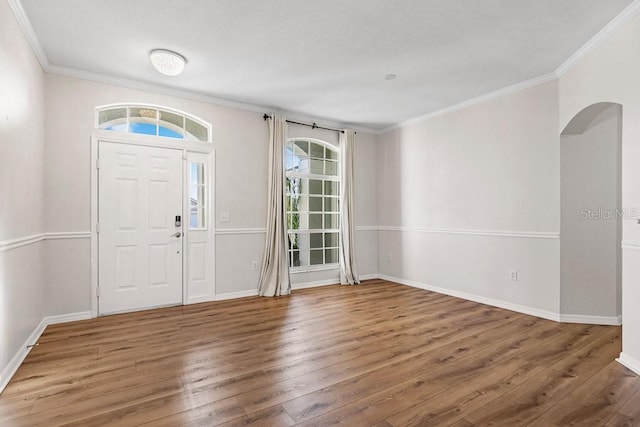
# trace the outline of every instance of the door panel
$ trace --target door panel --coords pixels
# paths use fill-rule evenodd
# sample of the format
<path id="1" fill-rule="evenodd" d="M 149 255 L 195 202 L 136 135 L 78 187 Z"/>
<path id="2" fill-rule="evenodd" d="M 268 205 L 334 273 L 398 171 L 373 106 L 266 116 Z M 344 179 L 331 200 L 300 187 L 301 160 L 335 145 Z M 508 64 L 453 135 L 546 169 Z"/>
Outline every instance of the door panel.
<path id="1" fill-rule="evenodd" d="M 98 237 L 99 262 L 98 285 L 100 290 L 99 305 L 99 315 L 182 303 L 182 237 L 172 236 L 182 227 L 175 227 L 175 215 L 182 215 L 182 154 L 180 150 L 112 143 L 99 142 L 100 167 L 98 171 L 98 219 L 100 226 Z"/>

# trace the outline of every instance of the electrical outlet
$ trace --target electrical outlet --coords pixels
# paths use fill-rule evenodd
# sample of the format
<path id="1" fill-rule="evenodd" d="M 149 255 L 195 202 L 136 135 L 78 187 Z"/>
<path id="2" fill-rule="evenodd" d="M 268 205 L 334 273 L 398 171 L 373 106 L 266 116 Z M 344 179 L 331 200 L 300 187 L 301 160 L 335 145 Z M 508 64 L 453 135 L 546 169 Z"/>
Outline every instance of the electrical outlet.
<path id="1" fill-rule="evenodd" d="M 221 212 L 220 217 L 220 222 L 230 222 L 230 213 L 228 212 Z"/>
<path id="2" fill-rule="evenodd" d="M 387 261 L 391 261 L 393 260 L 393 256 L 392 252 L 389 252 L 388 255 L 387 259 L 389 260 Z"/>
<path id="3" fill-rule="evenodd" d="M 518 279 L 518 271 L 516 270 L 510 270 L 509 275 L 510 280 L 515 281 L 519 280 Z"/>
<path id="4" fill-rule="evenodd" d="M 251 262 L 251 270 L 257 270 L 258 266 L 258 262 L 254 260 L 254 261 Z"/>

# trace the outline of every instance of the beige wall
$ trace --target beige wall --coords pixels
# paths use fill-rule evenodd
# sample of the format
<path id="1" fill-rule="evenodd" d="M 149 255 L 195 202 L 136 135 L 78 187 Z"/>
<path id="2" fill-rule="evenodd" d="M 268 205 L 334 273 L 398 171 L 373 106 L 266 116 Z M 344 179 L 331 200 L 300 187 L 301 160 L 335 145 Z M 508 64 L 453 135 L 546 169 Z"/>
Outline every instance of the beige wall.
<path id="1" fill-rule="evenodd" d="M 406 225 L 410 226 L 494 230 L 519 230 L 553 232 L 559 231 L 559 211 L 553 208 L 559 206 L 559 154 L 557 126 L 557 82 L 550 82 L 452 113 L 404 126 L 381 137 L 381 150 L 386 153 L 381 159 L 386 179 L 381 179 L 382 193 L 379 216 L 381 225 Z"/>
<path id="2" fill-rule="evenodd" d="M 11 360 L 17 353 L 25 351 L 23 345 L 44 316 L 44 292 L 42 256 L 43 241 L 15 247 L 10 242 L 29 236 L 42 236 L 44 196 L 43 163 L 44 154 L 43 119 L 44 104 L 43 89 L 43 72 L 6 2 L 0 2 L 0 391 L 7 378 Z"/>
<path id="3" fill-rule="evenodd" d="M 640 17 L 636 17 L 584 58 L 560 78 L 559 103 L 559 132 L 583 109 L 598 102 L 614 102 L 622 105 L 622 208 L 631 210 L 640 208 L 640 135 L 640 57 L 638 53 L 640 45 Z M 636 371 L 640 371 L 640 226 L 634 218 L 625 218 L 623 222 L 622 312 L 623 334 L 623 356 L 629 364 L 634 364 Z"/>
<path id="4" fill-rule="evenodd" d="M 636 213 L 640 207 L 640 81 L 640 57 L 637 53 L 640 45 L 640 17 L 636 17 L 584 57 L 557 80 L 458 111 L 405 125 L 380 137 L 378 160 L 380 190 L 378 216 L 382 229 L 379 236 L 379 272 L 415 284 L 482 301 L 565 318 L 576 313 L 564 313 L 560 307 L 559 239 L 511 238 L 496 236 L 502 231 L 555 234 L 560 228 L 560 132 L 579 112 L 595 103 L 608 102 L 622 104 L 622 209 Z M 623 362 L 640 373 L 640 224 L 636 218 L 628 216 L 622 220 L 622 284 Z M 516 283 L 506 280 L 508 269 L 519 270 L 519 279 Z M 603 314 L 592 307 L 585 316 Z"/>
<path id="5" fill-rule="evenodd" d="M 266 220 L 267 170 L 268 150 L 268 127 L 261 114 L 155 93 L 48 74 L 46 78 L 46 206 L 46 227 L 49 232 L 85 232 L 90 230 L 90 137 L 93 131 L 95 107 L 111 103 L 132 102 L 157 104 L 181 110 L 197 116 L 211 123 L 213 127 L 213 146 L 215 150 L 215 205 L 217 230 L 237 230 L 232 234 L 217 234 L 216 239 L 216 294 L 231 294 L 256 290 L 259 270 L 251 270 L 251 261 L 261 261 L 264 243 L 264 233 L 241 231 L 249 229 L 264 229 Z M 86 250 L 87 242 L 82 239 L 48 241 L 47 275 L 50 279 L 48 291 L 51 298 L 50 315 L 89 310 L 90 253 Z M 374 225 L 377 193 L 374 169 L 361 167 L 356 170 L 356 186 L 362 195 L 356 202 L 356 225 Z M 363 249 L 361 274 L 376 274 L 377 235 L 363 231 L 362 243 L 357 244 Z M 376 159 L 376 136 L 359 132 L 356 153 L 365 163 Z M 313 137 L 337 144 L 337 133 L 293 125 L 289 128 L 291 137 Z M 330 271 L 292 275 L 293 284 L 331 280 L 338 281 L 338 271 Z M 220 223 L 220 212 L 230 213 L 230 222 Z M 64 274 L 68 270 L 73 270 L 75 275 Z"/>
<path id="6" fill-rule="evenodd" d="M 230 213 L 231 223 L 222 223 L 216 218 L 216 228 L 237 228 L 264 227 L 266 218 L 257 206 L 266 206 L 265 182 L 266 178 L 267 135 L 268 129 L 260 114 L 155 93 L 54 75 L 46 74 L 46 169 L 47 211 L 46 226 L 48 231 L 86 231 L 90 229 L 90 138 L 94 129 L 95 107 L 111 103 L 136 102 L 163 105 L 190 113 L 212 123 L 213 146 L 216 151 L 216 207 L 219 212 L 226 211 Z"/>
<path id="7" fill-rule="evenodd" d="M 559 135 L 557 131 L 557 82 L 553 81 L 455 112 L 403 126 L 380 137 L 379 168 L 380 195 L 378 208 L 379 222 L 385 229 L 379 233 L 379 270 L 382 274 L 486 301 L 526 307 L 532 312 L 552 317 L 559 310 Z M 518 270 L 518 281 L 510 281 L 509 274 L 512 269 Z"/>
<path id="8" fill-rule="evenodd" d="M 357 240 L 360 274 L 381 274 L 447 292 L 546 316 L 560 313 L 560 132 L 579 111 L 599 101 L 622 104 L 622 207 L 630 210 L 640 208 L 640 62 L 640 18 L 636 18 L 581 60 L 560 79 L 438 117 L 409 124 L 379 136 L 359 132 L 356 145 L 355 185 Z M 49 240 L 13 249 L 6 242 L 41 233 L 87 232 L 90 228 L 90 142 L 96 105 L 134 101 L 159 104 L 189 112 L 212 123 L 216 163 L 216 229 L 263 229 L 266 216 L 267 127 L 260 114 L 172 96 L 43 73 L 5 1 L 0 3 L 0 213 L 0 370 L 5 368 L 44 315 L 83 312 L 90 308 L 90 258 L 88 238 Z M 265 234 L 241 232 L 216 236 L 216 293 L 231 294 L 255 290 L 258 272 L 250 269 L 251 261 L 261 259 Z M 624 248 L 622 274 L 623 352 L 627 362 L 640 369 L 640 225 L 633 219 L 623 220 Z M 314 137 L 334 142 L 335 133 L 292 127 L 292 135 Z M 294 276 L 294 283 L 337 279 L 337 271 Z M 231 223 L 220 223 L 219 212 L 230 212 Z M 511 269 L 519 270 L 518 281 L 508 280 Z"/>
<path id="9" fill-rule="evenodd" d="M 163 105 L 190 113 L 212 123 L 213 146 L 216 152 L 215 185 L 216 228 L 248 229 L 265 227 L 266 186 L 267 127 L 259 114 L 155 93 L 48 74 L 46 78 L 46 190 L 47 232 L 86 232 L 90 230 L 90 179 L 91 165 L 90 138 L 94 129 L 95 107 L 111 103 L 136 102 Z M 50 314 L 88 311 L 90 306 L 90 256 L 87 239 L 76 239 L 72 241 L 62 240 L 48 241 L 48 292 L 52 301 Z M 216 293 L 229 293 L 255 289 L 258 272 L 250 270 L 252 260 L 260 260 L 264 236 L 260 234 L 217 235 Z M 230 212 L 231 222 L 220 223 L 219 212 Z M 74 275 L 64 274 L 70 270 L 77 271 Z"/>
<path id="10" fill-rule="evenodd" d="M 609 104 L 608 108 L 574 134 L 562 134 L 561 140 L 561 312 L 565 314 L 618 317 L 621 313 L 621 232 L 622 214 L 620 193 L 621 127 L 621 107 L 615 104 Z"/>

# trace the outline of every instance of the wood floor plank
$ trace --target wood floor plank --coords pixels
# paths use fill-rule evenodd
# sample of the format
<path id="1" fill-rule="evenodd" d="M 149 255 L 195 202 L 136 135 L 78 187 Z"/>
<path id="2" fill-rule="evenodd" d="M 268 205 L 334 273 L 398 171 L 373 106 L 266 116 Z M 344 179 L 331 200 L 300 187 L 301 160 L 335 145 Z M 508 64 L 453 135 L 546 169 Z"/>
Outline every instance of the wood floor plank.
<path id="1" fill-rule="evenodd" d="M 315 417 L 307 425 L 322 425 L 326 423 L 331 424 L 339 420 L 349 420 L 353 425 L 357 425 L 361 422 L 360 418 L 364 413 L 368 419 L 372 419 L 375 412 L 382 418 L 389 415 L 386 411 L 379 411 L 381 404 L 386 405 L 388 401 L 397 401 L 402 402 L 404 406 L 413 406 L 409 413 L 402 412 L 402 407 L 398 406 L 395 412 L 399 412 L 412 418 L 412 414 L 425 415 L 429 413 L 424 407 L 414 406 L 443 392 L 456 385 L 465 381 L 464 370 L 453 366 L 442 367 L 441 360 L 432 360 L 425 358 L 425 363 L 434 368 L 422 376 L 415 374 L 410 380 L 358 401 L 344 406 L 323 416 Z M 556 335 L 548 333 L 552 330 L 557 330 L 555 325 L 551 322 L 529 318 L 519 320 L 513 323 L 513 331 L 526 329 L 531 340 L 530 346 L 539 345 L 546 340 L 553 339 Z M 462 356 L 481 356 L 481 346 L 476 347 L 473 343 L 473 339 L 467 338 L 457 344 L 462 346 L 465 350 L 459 354 L 458 360 L 461 364 L 469 365 Z M 502 344 L 502 348 L 517 349 L 522 349 L 525 343 L 520 339 L 513 339 L 514 334 L 506 333 L 505 338 L 514 340 Z M 519 374 L 511 372 L 508 377 L 499 379 L 515 382 Z M 535 370 L 528 362 L 525 371 L 534 376 Z M 495 346 L 499 343 L 491 339 L 489 343 L 485 343 L 484 348 Z M 408 420 L 395 420 L 395 425 L 404 425 Z M 487 375 L 480 378 L 491 381 L 496 375 Z M 497 369 L 502 376 L 506 375 L 500 363 Z M 444 401 L 448 401 L 449 392 L 442 395 Z M 443 348 L 439 352 L 451 353 L 451 351 Z M 479 395 L 477 391 L 471 390 L 472 395 Z M 455 358 L 448 358 L 447 362 L 452 362 Z M 476 369 L 482 369 L 482 365 L 476 365 Z M 500 329 L 501 333 L 510 331 Z M 464 374 L 460 377 L 455 377 L 460 373 Z"/>
<path id="2" fill-rule="evenodd" d="M 572 339 L 565 342 L 558 341 L 544 346 L 548 351 L 543 353 L 551 358 L 544 359 L 555 363 L 531 380 L 517 387 L 510 393 L 509 404 L 489 405 L 466 416 L 467 420 L 478 425 L 491 425 L 498 422 L 516 425 L 525 425 L 532 422 L 551 408 L 559 401 L 577 389 L 581 385 L 611 362 L 619 349 L 620 335 L 620 329 L 613 329 L 594 339 L 592 334 L 603 327 L 595 328 L 586 325 Z M 594 368 L 591 364 L 575 365 L 575 358 L 597 361 L 601 362 Z M 525 357 L 532 361 L 536 361 L 541 352 L 539 348 L 530 352 Z M 566 348 L 564 358 L 556 349 Z"/>
<path id="3" fill-rule="evenodd" d="M 31 408 L 30 414 L 46 411 L 64 405 L 74 404 L 93 399 L 100 399 L 105 395 L 111 393 L 117 393 L 123 390 L 132 388 L 149 386 L 156 383 L 177 382 L 178 378 L 172 372 L 160 372 L 151 374 L 143 375 L 127 372 L 120 373 L 112 372 L 110 378 L 102 377 L 102 381 L 83 382 L 79 382 L 76 386 L 68 387 L 55 393 L 39 396 Z"/>
<path id="4" fill-rule="evenodd" d="M 28 415 L 36 399 L 35 397 L 28 398 L 24 398 L 20 396 L 7 396 L 9 397 L 0 396 L 0 425 L 8 425 L 9 421 L 20 417 L 24 417 Z"/>
<path id="5" fill-rule="evenodd" d="M 640 378 L 621 365 L 611 364 L 590 379 L 568 396 L 558 403 L 543 415 L 544 418 L 558 425 L 605 425 L 621 408 L 640 388 Z"/>
<path id="6" fill-rule="evenodd" d="M 252 426 L 256 427 L 261 426 L 283 426 L 295 426 L 295 422 L 281 406 L 272 406 L 270 408 L 255 412 L 249 415 L 221 424 L 219 426 L 227 427 Z M 188 425 L 191 425 L 200 427 L 211 426 L 211 421 L 216 422 L 216 420 L 198 420 Z"/>
<path id="7" fill-rule="evenodd" d="M 528 427 L 562 427 L 564 426 L 559 426 L 541 417 L 540 417 L 531 423 L 526 426 Z"/>
<path id="8" fill-rule="evenodd" d="M 562 324 L 381 280 L 370 280 L 359 286 L 331 286 L 295 291 L 292 296 L 273 299 L 254 297 L 116 315 L 48 327 L 0 398 L 0 426 L 161 426 L 319 426 L 332 425 L 392 427 L 418 425 L 448 425 L 462 427 L 492 425 L 555 427 L 566 425 L 640 425 L 640 378 L 613 361 L 621 349 L 620 327 Z"/>
<path id="9" fill-rule="evenodd" d="M 119 410 L 106 412 L 101 414 L 88 417 L 81 420 L 69 423 L 64 423 L 65 427 L 88 427 L 117 426 L 134 426 L 146 424 L 159 425 L 159 420 L 176 414 L 185 413 L 184 409 L 192 406 L 188 396 L 180 392 L 174 394 L 168 395 L 134 404 L 128 405 Z"/>
<path id="10" fill-rule="evenodd" d="M 470 413 L 509 393 L 511 389 L 535 376 L 539 372 L 534 364 L 514 358 L 493 368 L 484 375 L 466 384 L 445 390 L 424 401 L 405 410 L 387 419 L 391 426 L 424 426 L 431 425 L 435 426 L 451 424 L 462 419 L 466 413 Z"/>
<path id="11" fill-rule="evenodd" d="M 177 393 L 182 390 L 182 385 L 178 378 L 172 378 L 161 381 L 136 387 L 130 387 L 110 393 L 95 396 L 89 399 L 65 405 L 58 406 L 23 417 L 16 418 L 10 421 L 15 425 L 37 425 L 58 426 L 85 420 L 94 416 L 113 412 L 113 417 L 118 417 L 117 413 L 131 406 Z"/>
<path id="12" fill-rule="evenodd" d="M 207 425 L 211 426 L 242 418 L 246 415 L 246 413 L 235 397 L 225 399 L 194 407 L 188 410 L 185 408 L 181 411 L 159 419 L 140 424 L 147 427 L 170 427 L 188 425 Z"/>
<path id="13" fill-rule="evenodd" d="M 606 425 L 607 427 L 622 426 L 633 426 L 635 427 L 640 426 L 640 390 L 637 390 L 623 406 L 620 410 L 613 415 Z"/>
<path id="14" fill-rule="evenodd" d="M 270 385 L 268 390 L 257 389 L 250 392 L 248 396 L 238 396 L 248 400 L 247 409 L 251 409 L 258 405 L 262 405 L 266 403 L 283 401 L 283 396 L 296 397 L 328 387 L 361 375 L 365 375 L 373 371 L 380 373 L 380 368 L 384 368 L 390 365 L 402 365 L 410 359 L 422 358 L 424 363 L 432 362 L 436 364 L 454 360 L 471 351 L 477 346 L 487 346 L 491 344 L 484 336 L 462 337 L 457 341 L 451 343 L 446 339 L 439 340 L 434 338 L 424 341 L 404 341 L 398 341 L 398 345 L 394 350 L 393 357 L 378 358 L 373 364 L 366 362 L 370 360 L 364 357 L 354 362 L 348 361 L 342 364 L 334 365 L 327 369 L 315 371 L 310 375 L 303 375 Z M 428 353 L 433 353 L 436 349 L 448 344 L 447 357 L 443 360 L 441 352 L 434 353 L 433 357 L 428 357 Z M 408 345 L 412 352 L 404 353 L 399 351 L 402 344 Z M 387 351 L 383 347 L 371 349 L 377 353 Z M 469 336 L 474 332 L 474 328 L 470 328 L 466 331 Z M 513 325 L 513 330 L 519 329 L 518 325 Z"/>
<path id="15" fill-rule="evenodd" d="M 477 336 L 466 337 L 454 343 L 442 347 L 428 354 L 420 354 L 398 363 L 388 364 L 375 371 L 375 376 L 365 374 L 345 381 L 339 382 L 287 402 L 283 406 L 297 422 L 302 422 L 338 408 L 364 397 L 405 382 L 420 382 L 420 387 L 413 390 L 419 400 L 436 393 L 446 387 L 468 381 L 495 364 L 521 350 L 522 338 L 510 333 L 505 329 L 499 333 L 494 330 L 493 336 L 487 333 Z M 532 347 L 540 344 L 533 332 L 529 340 Z M 522 329 L 522 325 L 516 329 Z"/>

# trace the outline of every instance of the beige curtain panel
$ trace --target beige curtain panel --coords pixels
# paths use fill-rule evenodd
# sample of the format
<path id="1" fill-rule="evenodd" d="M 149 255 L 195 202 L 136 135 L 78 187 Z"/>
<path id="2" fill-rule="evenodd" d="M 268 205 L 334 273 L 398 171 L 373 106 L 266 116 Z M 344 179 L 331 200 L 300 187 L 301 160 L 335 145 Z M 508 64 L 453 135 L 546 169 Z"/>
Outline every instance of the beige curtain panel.
<path id="1" fill-rule="evenodd" d="M 351 285 L 360 283 L 357 271 L 356 264 L 354 237 L 355 233 L 353 207 L 353 173 L 355 132 L 350 129 L 346 129 L 340 136 L 341 168 L 341 194 L 340 198 L 341 214 L 341 226 L 339 251 L 340 265 L 340 280 L 342 285 Z"/>
<path id="2" fill-rule="evenodd" d="M 288 240 L 286 226 L 286 218 L 284 188 L 284 152 L 287 129 L 286 119 L 279 115 L 274 114 L 269 121 L 270 138 L 269 143 L 269 167 L 267 213 L 267 229 L 264 252 L 260 277 L 258 285 L 258 292 L 260 296 L 272 297 L 290 294 L 291 290 L 288 256 Z"/>

